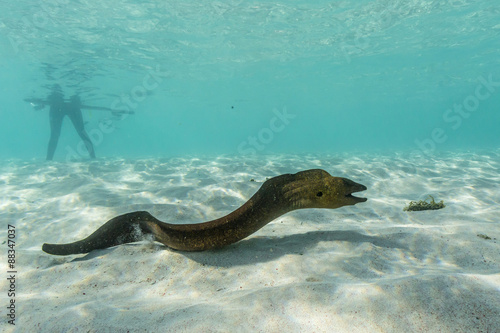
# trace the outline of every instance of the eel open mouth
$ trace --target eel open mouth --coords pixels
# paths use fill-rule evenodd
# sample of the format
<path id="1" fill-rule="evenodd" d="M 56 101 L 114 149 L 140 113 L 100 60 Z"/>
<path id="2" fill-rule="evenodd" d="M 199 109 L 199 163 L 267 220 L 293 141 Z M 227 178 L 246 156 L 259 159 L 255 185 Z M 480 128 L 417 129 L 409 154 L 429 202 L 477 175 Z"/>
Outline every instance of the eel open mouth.
<path id="1" fill-rule="evenodd" d="M 358 184 L 360 185 L 359 188 L 356 189 L 350 193 L 346 194 L 345 197 L 353 200 L 355 202 L 353 203 L 366 202 L 367 200 L 367 198 L 353 196 L 352 193 L 354 193 L 364 191 L 367 189 L 364 185 Z"/>

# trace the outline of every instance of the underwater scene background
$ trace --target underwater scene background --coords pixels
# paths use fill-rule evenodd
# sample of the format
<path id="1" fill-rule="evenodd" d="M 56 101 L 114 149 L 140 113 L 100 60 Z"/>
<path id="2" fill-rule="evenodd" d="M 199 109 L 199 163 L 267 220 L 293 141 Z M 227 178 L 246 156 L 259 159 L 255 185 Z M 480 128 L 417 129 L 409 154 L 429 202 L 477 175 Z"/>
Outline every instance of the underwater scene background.
<path id="1" fill-rule="evenodd" d="M 0 249 L 0 315 L 3 332 L 497 332 L 500 327 L 500 5 L 497 0 L 369 0 L 294 1 L 88 0 L 0 1 Z M 163 222 L 186 225 L 218 219 L 246 204 L 270 177 L 321 168 L 336 177 L 348 178 L 368 189 L 356 194 L 369 200 L 336 209 L 304 209 L 281 215 L 257 232 L 221 249 L 198 252 L 175 251 L 134 229 L 141 241 L 70 255 L 52 255 L 42 250 L 43 243 L 58 244 L 82 240 L 116 216 L 144 210 Z M 341 200 L 354 200 L 349 192 Z"/>

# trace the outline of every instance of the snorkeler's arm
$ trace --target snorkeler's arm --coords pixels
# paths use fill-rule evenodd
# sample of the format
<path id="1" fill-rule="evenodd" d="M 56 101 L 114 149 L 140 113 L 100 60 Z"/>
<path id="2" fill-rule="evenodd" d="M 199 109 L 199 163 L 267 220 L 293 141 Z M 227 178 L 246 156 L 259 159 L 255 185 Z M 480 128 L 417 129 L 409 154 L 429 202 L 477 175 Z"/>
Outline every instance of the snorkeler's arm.
<path id="1" fill-rule="evenodd" d="M 46 100 L 38 98 L 26 98 L 23 100 L 29 103 L 37 110 L 43 109 L 45 106 L 49 104 Z"/>
<path id="2" fill-rule="evenodd" d="M 106 111 L 110 111 L 116 113 L 130 114 L 134 114 L 134 112 L 133 111 L 125 110 L 121 110 L 104 107 L 95 106 L 81 105 L 80 104 L 80 108 L 85 109 L 101 110 Z"/>

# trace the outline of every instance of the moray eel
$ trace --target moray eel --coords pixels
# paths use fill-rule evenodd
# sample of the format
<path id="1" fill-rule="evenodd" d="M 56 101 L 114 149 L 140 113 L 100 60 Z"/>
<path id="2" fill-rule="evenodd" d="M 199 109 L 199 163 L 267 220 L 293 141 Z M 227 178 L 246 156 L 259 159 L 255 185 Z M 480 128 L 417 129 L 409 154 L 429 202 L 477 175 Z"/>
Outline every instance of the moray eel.
<path id="1" fill-rule="evenodd" d="M 242 206 L 226 216 L 208 222 L 192 224 L 171 224 L 160 221 L 145 211 L 137 211 L 115 217 L 107 222 L 85 239 L 67 244 L 43 244 L 42 250 L 49 254 L 60 255 L 80 254 L 121 244 L 143 240 L 148 235 L 152 234 L 154 239 L 175 250 L 188 251 L 201 251 L 219 248 L 236 242 L 250 235 L 278 217 L 293 210 L 311 208 L 326 208 L 333 209 L 366 201 L 367 199 L 353 196 L 352 193 L 366 190 L 365 186 L 345 178 L 333 177 L 326 171 L 319 169 L 313 169 L 291 174 L 284 174 L 265 181 L 259 190 Z"/>

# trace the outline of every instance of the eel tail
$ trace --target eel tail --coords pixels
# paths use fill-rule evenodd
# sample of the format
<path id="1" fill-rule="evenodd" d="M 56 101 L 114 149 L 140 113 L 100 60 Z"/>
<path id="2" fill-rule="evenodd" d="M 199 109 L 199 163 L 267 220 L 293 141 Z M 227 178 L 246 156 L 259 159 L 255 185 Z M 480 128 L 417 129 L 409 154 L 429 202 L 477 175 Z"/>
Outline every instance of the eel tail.
<path id="1" fill-rule="evenodd" d="M 137 211 L 115 217 L 107 222 L 85 239 L 71 243 L 63 244 L 52 244 L 44 243 L 41 249 L 45 252 L 54 255 L 61 255 L 80 254 L 87 253 L 93 250 L 106 248 L 121 244 L 144 240 L 146 235 L 153 234 L 150 226 L 159 222 L 162 223 L 146 211 Z"/>

